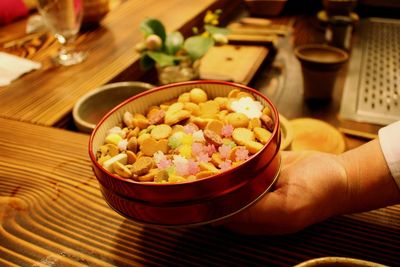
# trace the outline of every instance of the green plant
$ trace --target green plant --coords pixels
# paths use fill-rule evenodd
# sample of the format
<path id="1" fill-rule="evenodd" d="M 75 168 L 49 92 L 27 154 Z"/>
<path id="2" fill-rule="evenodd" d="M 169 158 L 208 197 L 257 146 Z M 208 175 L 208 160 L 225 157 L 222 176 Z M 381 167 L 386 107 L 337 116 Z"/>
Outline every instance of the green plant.
<path id="1" fill-rule="evenodd" d="M 203 21 L 204 21 L 204 29 L 201 34 L 197 28 L 193 29 L 193 35 L 185 39 L 183 35 L 178 31 L 167 33 L 162 22 L 153 18 L 147 18 L 141 23 L 140 28 L 144 35 L 144 41 L 136 45 L 136 49 L 141 55 L 141 65 L 143 69 L 148 69 L 152 67 L 156 64 L 160 67 L 164 67 L 178 64 L 183 61 L 193 62 L 202 57 L 210 48 L 216 44 L 224 44 L 228 42 L 226 36 L 229 32 L 226 28 L 216 27 L 219 23 L 219 17 L 222 11 L 217 9 L 215 12 L 207 11 Z"/>

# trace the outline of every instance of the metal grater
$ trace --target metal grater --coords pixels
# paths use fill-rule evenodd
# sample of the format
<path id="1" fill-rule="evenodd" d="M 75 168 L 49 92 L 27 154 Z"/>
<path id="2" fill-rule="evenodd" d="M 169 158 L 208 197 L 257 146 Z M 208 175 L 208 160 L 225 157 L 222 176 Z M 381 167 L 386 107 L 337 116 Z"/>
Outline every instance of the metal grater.
<path id="1" fill-rule="evenodd" d="M 400 120 L 400 20 L 375 18 L 370 18 L 361 21 L 359 27 L 357 27 L 357 34 L 350 59 L 348 72 L 341 103 L 340 116 L 345 119 L 384 125 Z"/>

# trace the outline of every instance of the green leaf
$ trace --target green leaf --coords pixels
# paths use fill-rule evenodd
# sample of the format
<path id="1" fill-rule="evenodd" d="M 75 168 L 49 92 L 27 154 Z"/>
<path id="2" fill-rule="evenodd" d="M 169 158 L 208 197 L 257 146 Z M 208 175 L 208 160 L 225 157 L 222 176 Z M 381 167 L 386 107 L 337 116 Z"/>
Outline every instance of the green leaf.
<path id="1" fill-rule="evenodd" d="M 175 61 L 179 60 L 179 58 L 174 56 L 163 53 L 161 52 L 149 51 L 145 53 L 158 64 L 162 67 L 172 65 L 176 64 L 175 63 Z"/>
<path id="2" fill-rule="evenodd" d="M 141 22 L 140 29 L 146 34 L 144 35 L 148 36 L 152 34 L 155 34 L 159 36 L 163 42 L 165 41 L 166 37 L 166 33 L 165 28 L 161 21 L 154 19 L 148 18 Z"/>
<path id="3" fill-rule="evenodd" d="M 205 25 L 205 30 L 211 34 L 215 34 L 220 33 L 218 34 L 228 35 L 230 32 L 230 30 L 226 28 L 217 27 L 210 25 Z"/>
<path id="4" fill-rule="evenodd" d="M 166 52 L 171 55 L 174 55 L 177 51 L 181 49 L 182 45 L 183 45 L 184 39 L 183 35 L 179 32 L 176 31 L 169 34 L 167 36 L 165 44 Z"/>
<path id="5" fill-rule="evenodd" d="M 214 40 L 210 37 L 197 36 L 193 36 L 186 39 L 184 43 L 184 47 L 188 54 L 195 60 L 201 58 L 208 50 L 210 48 L 214 45 Z"/>
<path id="6" fill-rule="evenodd" d="M 145 55 L 144 53 L 140 59 L 140 66 L 143 70 L 147 70 L 151 69 L 154 65 L 154 61 L 150 56 L 145 53 Z"/>

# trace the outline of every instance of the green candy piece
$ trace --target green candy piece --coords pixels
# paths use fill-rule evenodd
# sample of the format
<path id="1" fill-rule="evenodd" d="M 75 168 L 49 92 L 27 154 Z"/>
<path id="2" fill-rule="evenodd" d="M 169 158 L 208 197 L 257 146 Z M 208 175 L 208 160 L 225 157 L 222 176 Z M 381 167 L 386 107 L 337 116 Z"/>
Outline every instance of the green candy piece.
<path id="1" fill-rule="evenodd" d="M 173 149 L 178 148 L 182 143 L 182 138 L 183 138 L 185 134 L 182 132 L 175 132 L 168 140 L 168 146 L 172 148 Z"/>
<path id="2" fill-rule="evenodd" d="M 230 140 L 223 140 L 223 144 L 231 147 L 232 148 L 236 146 L 236 143 Z"/>

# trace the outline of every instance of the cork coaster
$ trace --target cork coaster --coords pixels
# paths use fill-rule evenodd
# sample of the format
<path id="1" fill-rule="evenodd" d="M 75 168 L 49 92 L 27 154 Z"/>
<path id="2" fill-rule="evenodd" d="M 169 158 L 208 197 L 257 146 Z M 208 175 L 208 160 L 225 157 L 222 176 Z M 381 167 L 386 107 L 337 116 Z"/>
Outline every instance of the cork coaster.
<path id="1" fill-rule="evenodd" d="M 339 154 L 345 151 L 345 141 L 343 136 L 336 128 L 329 124 L 323 121 L 315 119 L 309 118 L 300 118 L 289 121 L 293 129 L 293 140 L 291 145 L 291 149 L 295 151 L 304 150 L 312 150 L 336 154 Z"/>

